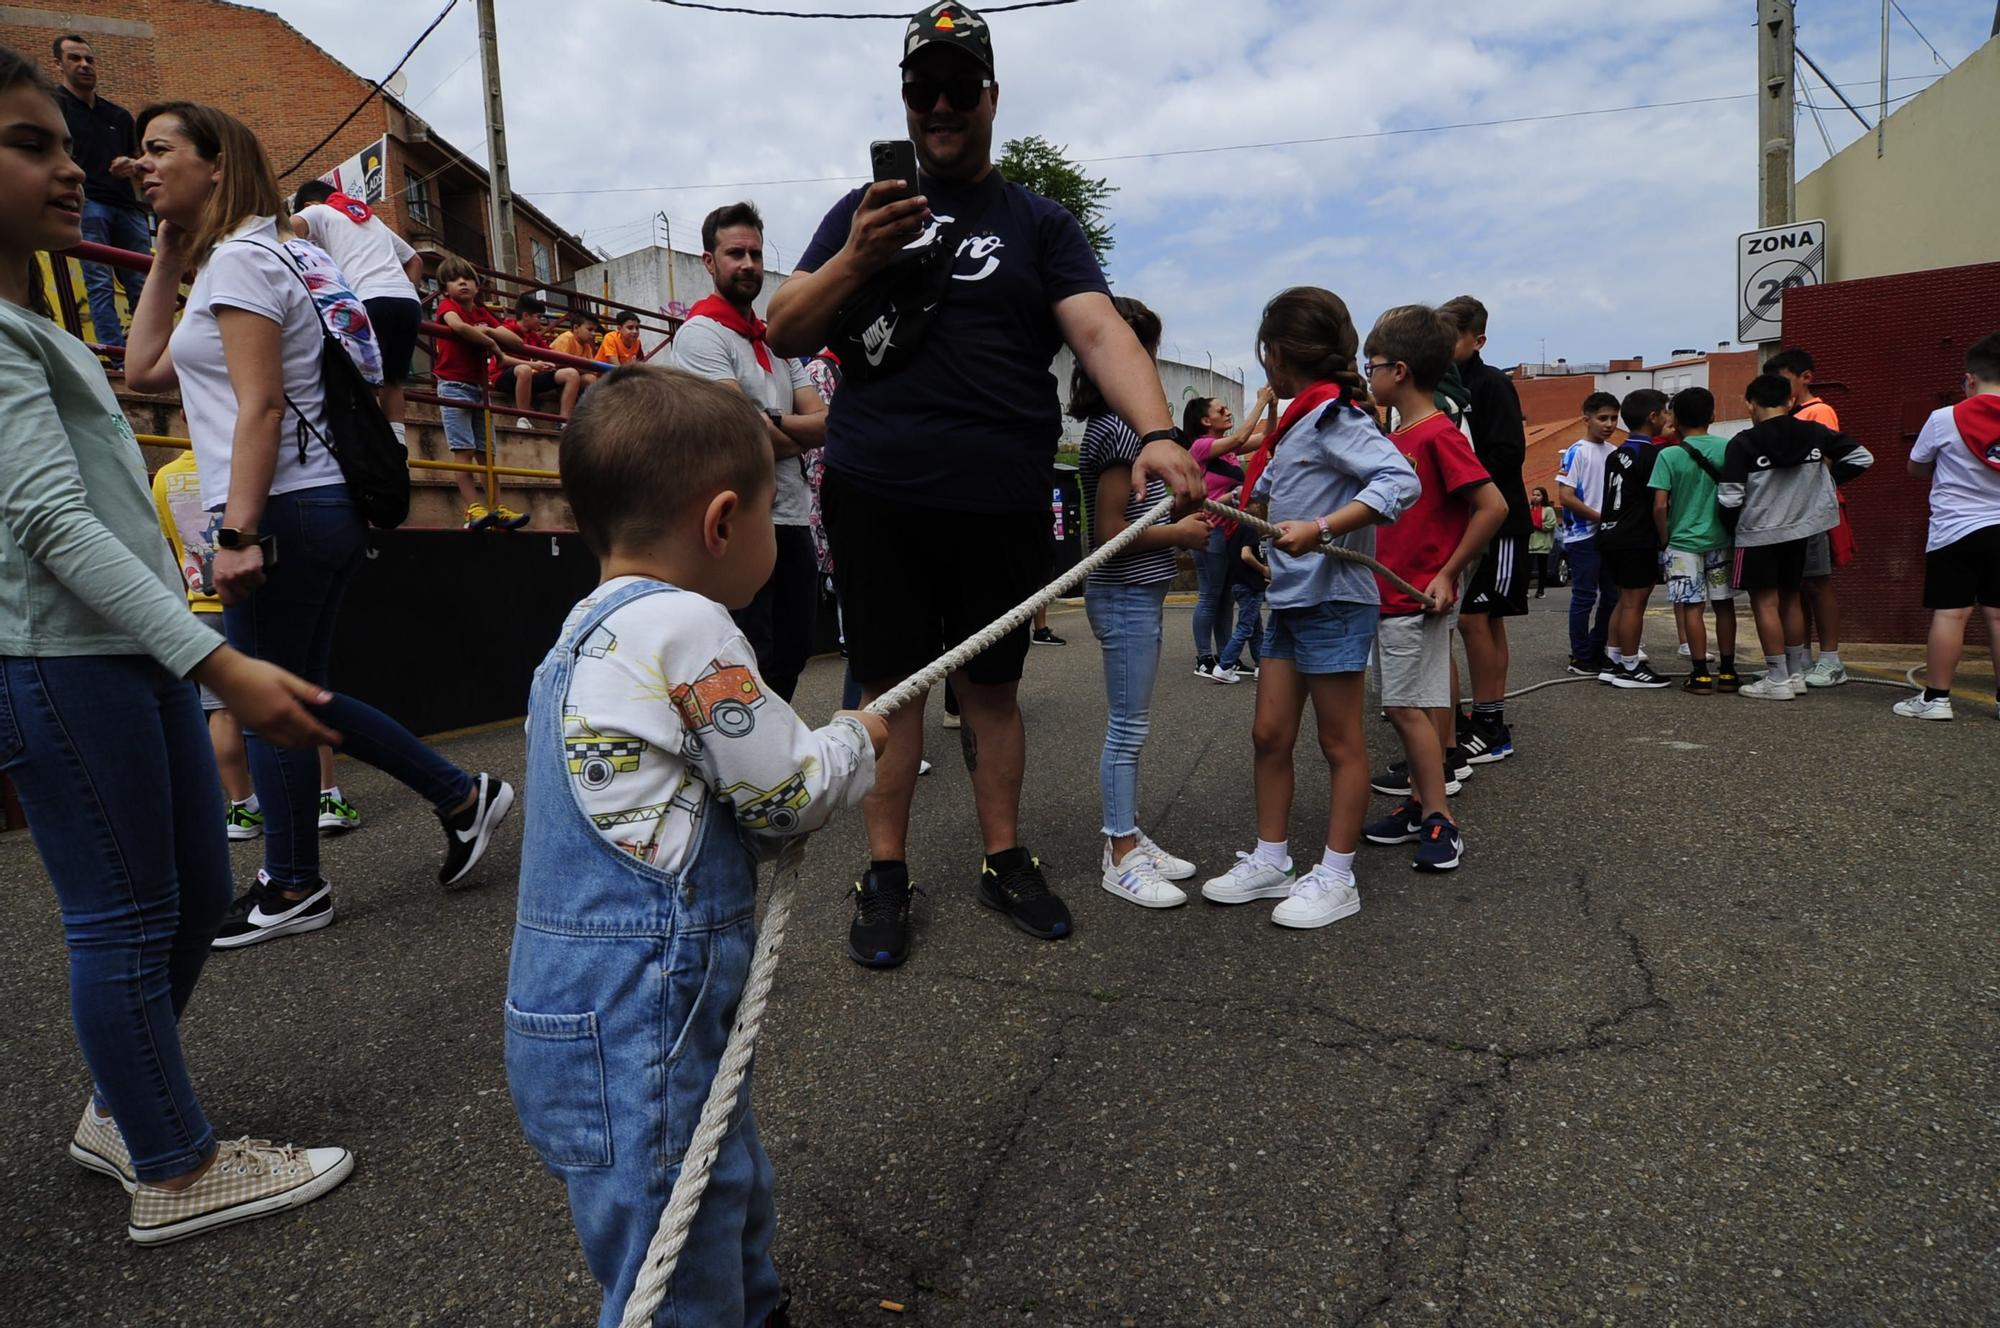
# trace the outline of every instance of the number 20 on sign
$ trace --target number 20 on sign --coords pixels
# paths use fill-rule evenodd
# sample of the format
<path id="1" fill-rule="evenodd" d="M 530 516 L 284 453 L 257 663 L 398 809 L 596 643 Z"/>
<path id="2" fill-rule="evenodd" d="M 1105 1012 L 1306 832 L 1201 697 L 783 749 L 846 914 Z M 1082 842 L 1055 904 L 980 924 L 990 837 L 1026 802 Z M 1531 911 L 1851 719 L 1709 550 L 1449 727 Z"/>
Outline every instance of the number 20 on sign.
<path id="1" fill-rule="evenodd" d="M 1788 289 L 1821 284 L 1826 280 L 1827 230 L 1824 220 L 1809 220 L 1744 233 L 1738 237 L 1737 270 L 1737 339 L 1741 343 L 1776 341 L 1782 336 L 1782 296 Z"/>

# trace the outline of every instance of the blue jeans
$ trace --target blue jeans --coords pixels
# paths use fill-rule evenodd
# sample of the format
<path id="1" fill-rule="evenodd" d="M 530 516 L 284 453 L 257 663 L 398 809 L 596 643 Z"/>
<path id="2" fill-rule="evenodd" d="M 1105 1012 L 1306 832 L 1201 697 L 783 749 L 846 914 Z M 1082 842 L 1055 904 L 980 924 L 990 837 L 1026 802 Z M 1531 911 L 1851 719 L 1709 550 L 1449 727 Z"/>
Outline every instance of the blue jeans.
<path id="1" fill-rule="evenodd" d="M 136 307 L 144 285 L 144 275 L 137 270 L 89 262 L 81 264 L 97 345 L 124 346 L 126 337 L 116 307 L 113 278 L 124 289 L 129 307 Z M 82 238 L 87 242 L 110 246 L 144 254 L 152 253 L 152 241 L 146 213 L 138 208 L 126 208 L 85 200 L 82 221 Z"/>
<path id="2" fill-rule="evenodd" d="M 1220 528 L 1211 528 L 1206 548 L 1193 554 L 1198 580 L 1198 598 L 1193 617 L 1193 628 L 1197 657 L 1225 658 L 1223 648 L 1231 635 L 1232 615 L 1227 582 L 1228 538 Z"/>
<path id="3" fill-rule="evenodd" d="M 0 767 L 13 779 L 34 840 L 58 898 L 68 949 L 72 1017 L 80 1046 L 97 1086 L 97 1100 L 115 1117 L 140 1179 L 154 1182 L 190 1171 L 216 1140 L 190 1082 L 177 1029 L 231 895 L 231 881 L 217 768 L 195 688 L 143 655 L 0 659 Z"/>
<path id="4" fill-rule="evenodd" d="M 1262 614 L 1264 595 L 1262 590 L 1238 581 L 1229 586 L 1236 617 L 1235 627 L 1218 659 L 1226 666 L 1241 663 L 1243 650 L 1247 647 L 1252 663 L 1261 661 L 1264 637 Z"/>
<path id="5" fill-rule="evenodd" d="M 1108 713 L 1107 727 L 1099 768 L 1104 835 L 1114 838 L 1138 833 L 1137 806 L 1140 753 L 1149 730 L 1150 708 L 1157 677 L 1162 638 L 1162 617 L 1167 584 L 1143 585 L 1098 584 L 1086 583 L 1085 602 L 1089 623 L 1102 649 Z"/>
<path id="6" fill-rule="evenodd" d="M 1571 658 L 1587 663 L 1602 659 L 1607 645 L 1611 612 L 1617 598 L 1615 589 L 1601 585 L 1601 555 L 1594 537 L 1570 541 L 1564 547 L 1571 571 L 1571 597 L 1569 609 L 1569 629 Z"/>
<path id="7" fill-rule="evenodd" d="M 275 537 L 277 559 L 263 588 L 224 610 L 224 630 L 231 644 L 248 655 L 276 664 L 324 686 L 341 599 L 364 553 L 365 527 L 342 483 L 273 495 L 268 499 L 259 531 Z M 265 870 L 273 884 L 292 889 L 311 887 L 319 881 L 318 756 L 312 746 L 282 751 L 245 730 L 252 783 L 265 813 Z M 442 814 L 457 806 L 472 789 L 472 777 L 427 747 L 397 721 L 361 701 L 337 693 L 318 713 L 342 738 L 340 749 L 406 784 Z"/>
<path id="8" fill-rule="evenodd" d="M 645 864 L 607 841 L 577 805 L 565 749 L 562 712 L 573 649 L 616 609 L 644 595 L 681 593 L 670 586 L 647 582 L 615 590 L 569 631 L 536 671 L 528 723 L 521 878 L 504 1016 L 506 1076 L 525 1137 L 568 1190 L 571 1216 L 587 1264 L 603 1289 L 600 1328 L 617 1326 L 683 1160 L 731 1030 L 755 945 L 755 862 L 726 804 L 709 804 L 687 863 L 670 872 Z M 747 1075 L 656 1324 L 701 1328 L 761 1324 L 777 1305 L 781 1287 L 769 1252 L 775 1229 L 772 1167 L 757 1135 Z"/>
<path id="9" fill-rule="evenodd" d="M 440 414 L 449 452 L 472 452 L 483 458 L 486 448 L 485 415 L 447 407 L 440 407 Z M 479 385 L 440 379 L 435 382 L 436 395 L 444 399 L 478 404 L 486 400 L 486 394 Z"/>

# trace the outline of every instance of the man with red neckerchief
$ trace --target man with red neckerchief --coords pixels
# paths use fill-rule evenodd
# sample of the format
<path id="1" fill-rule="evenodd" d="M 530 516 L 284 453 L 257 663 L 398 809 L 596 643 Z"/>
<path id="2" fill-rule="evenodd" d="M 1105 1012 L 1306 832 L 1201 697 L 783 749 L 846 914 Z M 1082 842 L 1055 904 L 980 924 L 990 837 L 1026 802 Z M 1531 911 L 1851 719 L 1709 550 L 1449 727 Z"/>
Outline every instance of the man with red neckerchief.
<path id="1" fill-rule="evenodd" d="M 673 365 L 699 376 L 733 385 L 766 415 L 778 484 L 772 510 L 777 536 L 777 557 L 769 580 L 748 606 L 732 615 L 755 650 L 760 674 L 771 688 L 789 702 L 811 650 L 818 596 L 818 571 L 811 530 L 812 494 L 806 456 L 824 443 L 827 407 L 801 363 L 772 353 L 765 339 L 765 325 L 753 308 L 764 284 L 763 223 L 753 204 L 741 202 L 711 211 L 702 226 L 703 260 L 714 281 L 714 292 L 697 302 L 672 342 Z"/>

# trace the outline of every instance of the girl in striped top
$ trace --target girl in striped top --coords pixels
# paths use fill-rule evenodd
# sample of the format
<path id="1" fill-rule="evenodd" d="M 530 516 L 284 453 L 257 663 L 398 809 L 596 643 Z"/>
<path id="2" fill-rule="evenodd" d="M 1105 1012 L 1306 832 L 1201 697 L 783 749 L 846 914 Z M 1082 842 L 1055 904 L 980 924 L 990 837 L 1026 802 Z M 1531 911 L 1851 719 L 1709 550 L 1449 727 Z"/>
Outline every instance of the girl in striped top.
<path id="1" fill-rule="evenodd" d="M 1160 848 L 1140 829 L 1137 819 L 1138 760 L 1148 731 L 1150 705 L 1159 664 L 1164 596 L 1177 571 L 1177 549 L 1203 549 L 1209 528 L 1198 514 L 1175 521 L 1165 518 L 1139 536 L 1129 549 L 1091 574 L 1084 589 L 1088 620 L 1103 652 L 1109 717 L 1100 766 L 1104 845 L 1101 882 L 1110 893 L 1144 907 L 1163 908 L 1185 903 L 1186 895 L 1170 882 L 1190 878 L 1197 868 Z M 1133 494 L 1132 470 L 1142 448 L 1137 434 L 1110 409 L 1079 363 L 1072 380 L 1070 414 L 1086 423 L 1080 458 L 1080 480 L 1091 501 L 1094 540 L 1101 544 L 1114 538 L 1168 494 L 1164 481 L 1150 479 L 1142 497 Z M 1157 353 L 1162 330 L 1158 316 L 1137 300 L 1116 296 L 1114 304 L 1150 355 Z"/>

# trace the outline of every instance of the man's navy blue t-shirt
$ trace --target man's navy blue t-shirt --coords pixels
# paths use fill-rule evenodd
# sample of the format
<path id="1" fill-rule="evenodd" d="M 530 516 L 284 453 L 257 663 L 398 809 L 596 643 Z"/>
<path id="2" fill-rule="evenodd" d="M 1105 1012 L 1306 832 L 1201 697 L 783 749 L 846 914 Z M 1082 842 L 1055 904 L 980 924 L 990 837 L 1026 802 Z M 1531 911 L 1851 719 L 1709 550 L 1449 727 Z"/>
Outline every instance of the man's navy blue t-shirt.
<path id="1" fill-rule="evenodd" d="M 831 405 L 824 455 L 826 467 L 867 493 L 929 507 L 992 512 L 1045 510 L 1062 417 L 1051 365 L 1063 343 L 1051 306 L 1073 294 L 1110 289 L 1080 226 L 1065 207 L 1010 182 L 961 242 L 950 290 L 911 362 L 901 371 L 868 383 L 847 376 Z M 829 211 L 796 268 L 814 272 L 845 245 L 862 191 L 855 189 Z M 949 220 L 977 191 L 978 186 L 925 180 L 924 189 L 934 217 Z"/>

